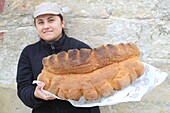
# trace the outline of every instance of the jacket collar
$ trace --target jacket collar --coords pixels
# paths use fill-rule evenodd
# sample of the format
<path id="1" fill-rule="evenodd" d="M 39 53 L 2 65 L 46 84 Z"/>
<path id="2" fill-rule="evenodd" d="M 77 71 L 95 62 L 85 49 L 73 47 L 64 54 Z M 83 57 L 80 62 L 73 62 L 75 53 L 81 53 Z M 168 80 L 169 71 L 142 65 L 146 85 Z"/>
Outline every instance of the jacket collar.
<path id="1" fill-rule="evenodd" d="M 45 45 L 46 46 L 51 46 L 51 45 L 56 47 L 54 48 L 57 48 L 64 45 L 65 40 L 67 36 L 65 33 L 63 33 L 61 38 L 58 40 L 51 43 L 47 43 L 46 41 L 41 38 L 40 40 L 41 44 Z"/>

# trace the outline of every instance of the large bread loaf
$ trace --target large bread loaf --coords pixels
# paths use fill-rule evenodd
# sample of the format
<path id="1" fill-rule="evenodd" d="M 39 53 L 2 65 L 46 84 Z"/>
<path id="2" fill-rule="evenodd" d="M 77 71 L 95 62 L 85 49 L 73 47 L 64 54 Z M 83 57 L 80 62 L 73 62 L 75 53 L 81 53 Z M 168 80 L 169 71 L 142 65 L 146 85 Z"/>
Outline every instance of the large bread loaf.
<path id="1" fill-rule="evenodd" d="M 73 49 L 66 52 L 61 52 L 57 54 L 54 54 L 43 59 L 43 64 L 44 68 L 38 77 L 38 80 L 45 82 L 45 89 L 54 94 L 62 99 L 67 99 L 78 100 L 82 95 L 87 100 L 95 100 L 102 96 L 106 97 L 114 93 L 115 90 L 120 90 L 131 84 L 134 80 L 142 75 L 144 71 L 144 65 L 139 61 L 140 56 L 140 52 L 138 48 L 135 44 L 131 43 L 124 44 L 120 44 L 114 45 L 109 44 L 105 46 L 101 46 L 92 50 L 88 49 L 79 49 L 81 50 Z"/>

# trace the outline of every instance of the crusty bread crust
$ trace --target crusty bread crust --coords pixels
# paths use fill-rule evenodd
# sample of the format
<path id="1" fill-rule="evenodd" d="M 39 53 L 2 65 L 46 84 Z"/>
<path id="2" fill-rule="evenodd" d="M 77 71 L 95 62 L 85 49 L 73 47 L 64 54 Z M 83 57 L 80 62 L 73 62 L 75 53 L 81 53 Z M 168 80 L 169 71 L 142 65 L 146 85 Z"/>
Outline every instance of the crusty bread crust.
<path id="1" fill-rule="evenodd" d="M 44 67 L 42 71 L 38 77 L 38 80 L 45 82 L 45 86 L 44 89 L 54 94 L 62 99 L 66 99 L 77 100 L 82 96 L 84 96 L 85 100 L 96 100 L 100 97 L 104 96 L 105 97 L 109 96 L 114 93 L 115 90 L 120 90 L 126 87 L 143 74 L 144 70 L 144 65 L 139 61 L 140 56 L 140 52 L 138 48 L 135 44 L 131 43 L 124 44 L 120 44 L 114 45 L 109 44 L 105 46 L 101 46 L 97 48 L 91 49 L 93 50 L 87 49 L 83 49 L 79 50 L 75 49 L 70 50 L 67 52 L 62 52 L 47 57 L 43 59 L 43 63 Z"/>

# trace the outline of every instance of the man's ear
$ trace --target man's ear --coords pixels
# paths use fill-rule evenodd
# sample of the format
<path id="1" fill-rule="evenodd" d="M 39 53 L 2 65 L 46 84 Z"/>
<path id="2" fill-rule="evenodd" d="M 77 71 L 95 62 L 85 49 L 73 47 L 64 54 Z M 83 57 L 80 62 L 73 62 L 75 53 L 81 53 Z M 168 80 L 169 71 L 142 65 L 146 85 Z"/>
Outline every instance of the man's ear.
<path id="1" fill-rule="evenodd" d="M 63 21 L 65 20 L 61 21 L 62 28 L 66 27 L 65 26 L 65 21 Z"/>

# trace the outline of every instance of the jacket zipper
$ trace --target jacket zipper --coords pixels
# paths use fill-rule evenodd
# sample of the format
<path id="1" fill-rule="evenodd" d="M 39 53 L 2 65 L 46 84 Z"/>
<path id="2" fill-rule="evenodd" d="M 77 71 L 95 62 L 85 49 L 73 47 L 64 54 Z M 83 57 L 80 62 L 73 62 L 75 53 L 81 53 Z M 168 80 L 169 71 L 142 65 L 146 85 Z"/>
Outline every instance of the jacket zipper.
<path id="1" fill-rule="evenodd" d="M 51 44 L 51 48 L 53 53 L 55 53 L 55 49 L 54 45 Z"/>

